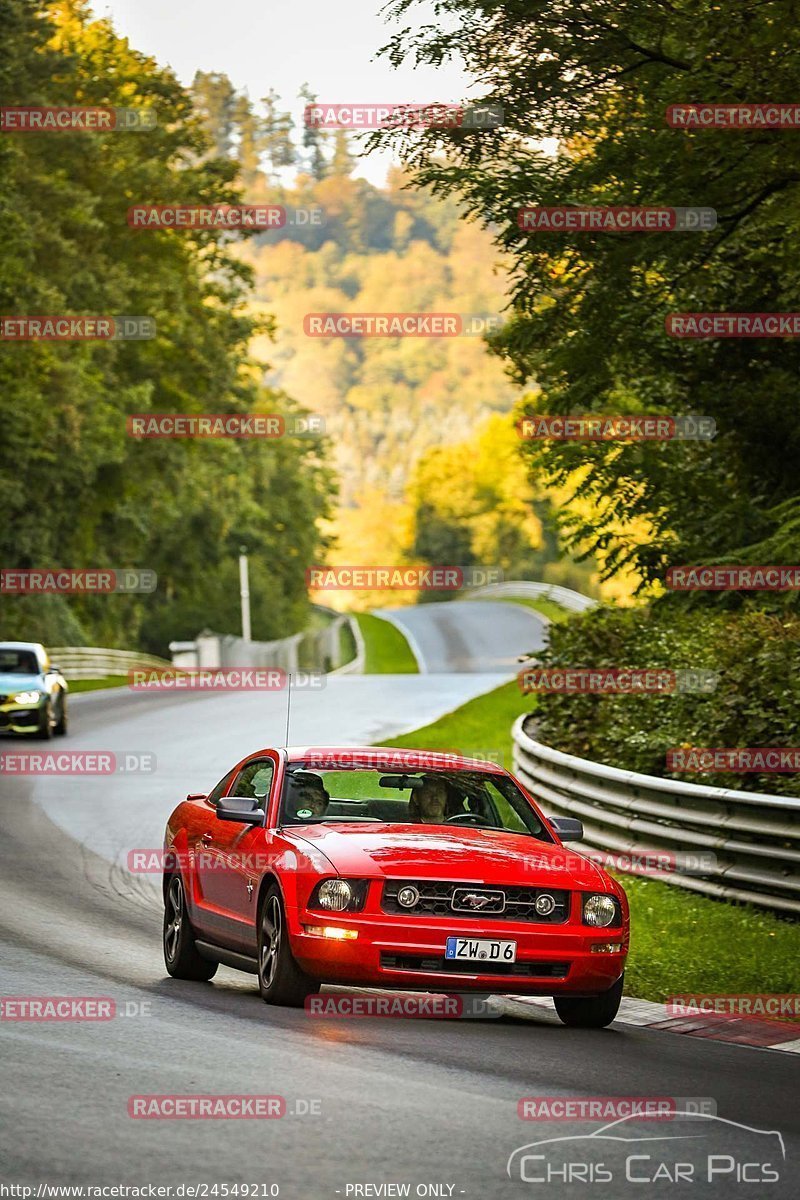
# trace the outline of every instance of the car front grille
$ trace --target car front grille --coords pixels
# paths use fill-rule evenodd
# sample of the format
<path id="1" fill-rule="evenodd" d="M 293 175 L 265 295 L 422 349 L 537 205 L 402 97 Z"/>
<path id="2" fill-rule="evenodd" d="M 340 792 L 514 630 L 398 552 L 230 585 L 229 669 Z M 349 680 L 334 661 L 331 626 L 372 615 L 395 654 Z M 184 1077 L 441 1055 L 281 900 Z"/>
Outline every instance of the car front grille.
<path id="1" fill-rule="evenodd" d="M 480 884 L 423 880 L 390 880 L 385 883 L 382 900 L 383 912 L 408 916 L 431 916 L 531 922 L 539 924 L 564 924 L 569 918 L 570 893 L 566 890 L 537 887 L 496 887 Z M 419 897 L 411 907 L 399 904 L 398 894 L 403 888 L 415 888 Z M 535 906 L 537 898 L 545 895 L 551 897 L 555 905 L 549 914 L 537 913 Z M 482 907 L 471 907 L 469 896 L 488 897 L 488 902 Z"/>
<path id="2" fill-rule="evenodd" d="M 483 962 L 454 961 L 445 959 L 444 957 L 382 953 L 380 959 L 381 967 L 388 970 L 395 970 L 462 975 L 484 975 L 552 979 L 563 979 L 568 975 L 570 963 L 565 962 L 542 962 L 520 961 L 508 964 L 494 963 L 490 966 Z"/>

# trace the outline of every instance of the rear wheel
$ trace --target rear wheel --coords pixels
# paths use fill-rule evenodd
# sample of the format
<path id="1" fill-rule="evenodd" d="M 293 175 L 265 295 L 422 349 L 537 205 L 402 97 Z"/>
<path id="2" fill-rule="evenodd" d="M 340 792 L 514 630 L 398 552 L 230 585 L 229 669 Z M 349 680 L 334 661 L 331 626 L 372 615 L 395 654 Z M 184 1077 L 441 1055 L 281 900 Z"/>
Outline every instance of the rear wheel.
<path id="1" fill-rule="evenodd" d="M 261 995 L 266 1003 L 300 1008 L 308 996 L 318 993 L 320 984 L 305 973 L 299 966 L 291 953 L 280 890 L 273 884 L 266 893 L 260 912 L 258 940 L 258 976 Z"/>
<path id="2" fill-rule="evenodd" d="M 567 1026 L 589 1028 L 602 1028 L 611 1024 L 617 1015 L 623 993 L 624 975 L 608 991 L 592 997 L 577 997 L 559 996 L 553 997 L 556 1011 L 561 1021 Z"/>
<path id="3" fill-rule="evenodd" d="M 197 949 L 187 910 L 185 894 L 180 876 L 174 874 L 169 882 L 165 903 L 163 934 L 163 946 L 165 963 L 168 973 L 175 978 L 207 981 L 213 977 L 217 970 L 218 964 L 202 958 Z"/>

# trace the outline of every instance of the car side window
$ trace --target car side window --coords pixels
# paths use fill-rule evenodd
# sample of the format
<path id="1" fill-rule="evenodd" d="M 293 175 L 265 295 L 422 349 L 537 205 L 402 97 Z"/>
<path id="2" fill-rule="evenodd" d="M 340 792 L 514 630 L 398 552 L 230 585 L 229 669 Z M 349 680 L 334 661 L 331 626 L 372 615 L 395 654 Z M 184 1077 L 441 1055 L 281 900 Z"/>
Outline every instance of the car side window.
<path id="1" fill-rule="evenodd" d="M 215 806 L 221 797 L 225 792 L 234 773 L 231 769 L 207 796 L 207 801 Z"/>
<path id="2" fill-rule="evenodd" d="M 274 770 L 274 762 L 270 759 L 251 760 L 239 773 L 231 793 L 232 796 L 255 799 L 259 808 L 264 809 L 270 792 Z"/>

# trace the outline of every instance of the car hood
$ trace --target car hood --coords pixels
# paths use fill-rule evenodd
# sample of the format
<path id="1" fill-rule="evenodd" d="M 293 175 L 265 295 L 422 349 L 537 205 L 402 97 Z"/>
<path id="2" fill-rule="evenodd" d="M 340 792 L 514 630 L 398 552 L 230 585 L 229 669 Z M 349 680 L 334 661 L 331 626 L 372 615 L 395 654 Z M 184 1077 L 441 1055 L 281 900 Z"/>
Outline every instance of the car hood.
<path id="1" fill-rule="evenodd" d="M 43 682 L 41 676 L 36 676 L 5 673 L 0 673 L 0 692 L 5 693 L 28 691 L 44 691 Z"/>
<path id="2" fill-rule="evenodd" d="M 589 860 L 564 846 L 540 842 L 527 836 L 504 831 L 453 828 L 438 830 L 403 824 L 349 822 L 311 825 L 284 830 L 284 835 L 309 843 L 322 851 L 340 874 L 360 877 L 421 878 L 523 886 L 577 887 L 596 888 L 607 881 L 605 873 Z"/>

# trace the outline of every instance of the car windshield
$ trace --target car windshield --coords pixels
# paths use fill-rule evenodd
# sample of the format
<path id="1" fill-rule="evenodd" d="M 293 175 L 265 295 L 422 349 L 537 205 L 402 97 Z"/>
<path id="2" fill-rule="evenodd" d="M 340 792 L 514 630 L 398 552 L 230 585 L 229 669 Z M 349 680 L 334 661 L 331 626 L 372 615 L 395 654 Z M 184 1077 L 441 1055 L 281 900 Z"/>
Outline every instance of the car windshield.
<path id="1" fill-rule="evenodd" d="M 38 675 L 38 664 L 36 656 L 33 652 L 28 650 L 4 647 L 0 647 L 0 674 Z"/>
<path id="2" fill-rule="evenodd" d="M 549 843 L 553 840 L 527 799 L 509 776 L 467 770 L 430 770 L 399 772 L 368 769 L 334 769 L 312 770 L 297 766 L 287 772 L 281 800 L 280 823 L 285 825 L 337 822 L 371 822 L 389 824 L 410 824 L 501 830 L 531 836 Z"/>

